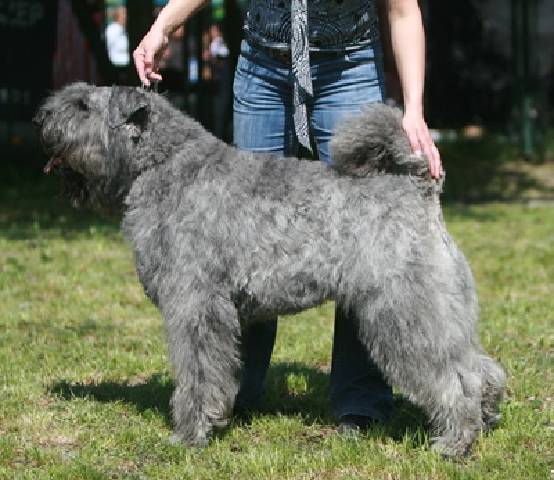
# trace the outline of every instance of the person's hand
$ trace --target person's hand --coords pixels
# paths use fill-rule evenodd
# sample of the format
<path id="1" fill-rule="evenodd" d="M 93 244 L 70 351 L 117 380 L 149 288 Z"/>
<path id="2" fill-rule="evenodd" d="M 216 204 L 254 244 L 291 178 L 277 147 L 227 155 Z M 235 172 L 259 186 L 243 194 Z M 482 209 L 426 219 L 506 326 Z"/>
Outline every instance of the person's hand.
<path id="1" fill-rule="evenodd" d="M 150 86 L 151 81 L 158 81 L 162 80 L 162 76 L 158 73 L 159 61 L 168 44 L 168 37 L 164 33 L 162 28 L 154 24 L 150 30 L 142 40 L 133 53 L 133 60 L 139 77 L 143 85 Z"/>
<path id="2" fill-rule="evenodd" d="M 444 175 L 444 171 L 441 162 L 440 154 L 431 136 L 422 114 L 406 110 L 402 121 L 402 125 L 408 137 L 413 153 L 417 155 L 423 154 L 427 157 L 429 164 L 429 168 L 432 178 L 438 179 Z"/>

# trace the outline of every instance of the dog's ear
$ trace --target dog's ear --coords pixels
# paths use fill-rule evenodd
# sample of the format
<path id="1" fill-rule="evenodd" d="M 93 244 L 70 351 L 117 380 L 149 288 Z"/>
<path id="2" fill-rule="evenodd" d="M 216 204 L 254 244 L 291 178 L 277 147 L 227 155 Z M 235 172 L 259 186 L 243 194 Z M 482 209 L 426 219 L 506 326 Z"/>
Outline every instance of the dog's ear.
<path id="1" fill-rule="evenodd" d="M 138 127 L 142 132 L 146 127 L 150 108 L 148 99 L 146 93 L 137 88 L 113 86 L 109 102 L 108 123 L 111 128 L 116 128 L 126 124 Z"/>

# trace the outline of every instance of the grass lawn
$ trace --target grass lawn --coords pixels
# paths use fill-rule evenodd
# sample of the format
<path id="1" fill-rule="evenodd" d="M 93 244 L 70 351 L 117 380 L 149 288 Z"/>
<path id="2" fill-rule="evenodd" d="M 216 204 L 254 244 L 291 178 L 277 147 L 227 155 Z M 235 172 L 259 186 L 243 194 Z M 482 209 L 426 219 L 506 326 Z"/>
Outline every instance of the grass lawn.
<path id="1" fill-rule="evenodd" d="M 508 397 L 502 407 L 503 419 L 498 429 L 478 441 L 470 456 L 459 462 L 447 462 L 429 451 L 425 416 L 398 394 L 394 419 L 386 426 L 375 428 L 358 440 L 337 437 L 327 398 L 333 311 L 331 304 L 280 321 L 277 344 L 268 380 L 268 397 L 264 408 L 249 421 L 234 421 L 226 431 L 219 433 L 209 447 L 199 450 L 172 445 L 168 401 L 173 387 L 160 315 L 144 296 L 135 274 L 131 253 L 119 234 L 117 222 L 69 209 L 62 200 L 54 198 L 50 183 L 20 183 L 2 186 L 0 200 L 0 479 L 303 479 L 552 479 L 554 441 L 552 348 L 554 317 L 554 207 L 492 204 L 469 207 L 451 205 L 444 210 L 450 230 L 468 256 L 478 283 L 482 313 L 480 332 L 485 349 L 505 366 L 509 375 Z"/>

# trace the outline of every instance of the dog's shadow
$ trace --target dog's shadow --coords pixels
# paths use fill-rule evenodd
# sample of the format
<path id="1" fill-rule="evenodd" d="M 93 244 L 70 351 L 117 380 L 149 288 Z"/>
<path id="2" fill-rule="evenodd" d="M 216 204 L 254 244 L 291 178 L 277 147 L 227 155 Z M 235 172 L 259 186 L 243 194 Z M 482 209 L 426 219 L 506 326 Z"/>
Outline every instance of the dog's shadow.
<path id="1" fill-rule="evenodd" d="M 152 411 L 163 417 L 166 423 L 170 424 L 170 415 L 169 402 L 174 386 L 173 382 L 167 377 L 156 374 L 142 381 L 130 383 L 126 382 L 102 382 L 94 384 L 85 384 L 60 381 L 55 383 L 48 388 L 49 393 L 56 395 L 66 400 L 70 401 L 76 398 L 83 398 L 107 403 L 121 401 L 134 406 L 139 413 L 143 413 L 147 411 Z"/>
<path id="2" fill-rule="evenodd" d="M 290 415 L 301 419 L 307 425 L 319 425 L 323 427 L 334 427 L 337 422 L 331 411 L 328 396 L 329 374 L 321 370 L 295 362 L 289 363 L 273 363 L 268 372 L 266 386 L 266 397 L 261 407 L 245 412 L 239 412 L 233 417 L 231 425 L 249 425 L 255 416 L 275 416 Z M 169 403 L 174 387 L 172 380 L 163 375 L 154 375 L 142 381 L 133 383 L 121 382 L 103 382 L 95 384 L 83 384 L 60 381 L 50 386 L 49 392 L 69 401 L 75 398 L 85 398 L 107 403 L 121 401 L 134 406 L 139 413 L 154 412 L 162 417 L 168 426 L 172 426 Z M 390 438 L 396 441 L 402 441 L 409 437 L 415 445 L 424 443 L 427 430 L 428 420 L 423 411 L 400 395 L 394 394 L 394 414 L 386 424 L 377 426 L 367 433 Z M 215 433 L 220 438 L 226 436 L 226 429 Z"/>

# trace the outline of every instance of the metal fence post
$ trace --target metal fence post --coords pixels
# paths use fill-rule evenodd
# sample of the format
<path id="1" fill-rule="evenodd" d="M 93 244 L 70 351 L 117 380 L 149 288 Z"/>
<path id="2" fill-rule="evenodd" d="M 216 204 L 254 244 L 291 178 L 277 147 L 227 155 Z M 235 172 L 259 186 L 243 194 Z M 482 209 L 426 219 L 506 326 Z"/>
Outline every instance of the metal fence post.
<path id="1" fill-rule="evenodd" d="M 512 34 L 512 41 L 516 104 L 518 109 L 519 133 L 523 156 L 531 158 L 535 155 L 536 147 L 536 131 L 535 124 L 537 116 L 536 95 L 536 64 L 535 45 L 537 18 L 537 7 L 536 0 L 511 0 Z"/>

